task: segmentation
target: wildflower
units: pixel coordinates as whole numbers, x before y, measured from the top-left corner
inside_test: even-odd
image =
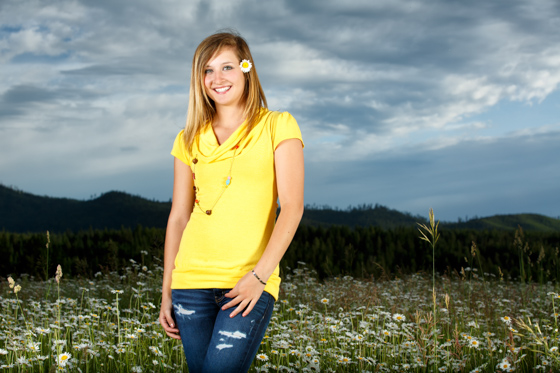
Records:
[[[256,358],[261,361],[268,361],[268,359],[269,359],[267,355],[263,353],[256,355]]]
[[[499,362],[498,367],[501,369],[510,371],[509,370],[511,369],[512,365],[505,359],[500,363]]]
[[[62,271],[60,263],[57,267],[57,269],[55,275],[55,279],[57,283],[59,283],[61,278],[63,274]]]
[[[246,73],[250,72],[250,71],[252,67],[252,63],[248,60],[245,59],[241,61],[240,66],[242,72]]]
[[[468,324],[469,327],[478,328],[479,328],[479,327],[475,321],[470,321]]]
[[[33,351],[31,352],[36,352],[40,351],[40,343],[38,342],[29,342],[28,345],[29,350]]]
[[[364,340],[364,336],[360,334],[356,334],[358,335],[352,336],[352,340],[360,342]]]
[[[8,351],[4,349],[0,349],[0,355],[7,355],[8,353]]]
[[[469,346],[474,348],[478,348],[480,344],[478,340],[474,339],[473,339],[469,341]]]
[[[402,322],[406,320],[406,317],[404,315],[396,313],[396,314],[393,315],[393,320],[397,321],[401,321]]]
[[[511,325],[511,321],[512,321],[510,317],[506,316],[502,317],[501,316],[501,320],[508,325]]]
[[[25,365],[29,366],[28,362],[27,361],[25,356],[21,356],[16,360],[16,364],[19,365]]]
[[[329,303],[329,300],[325,298],[323,298],[322,300],[321,298],[321,303],[326,305],[327,304]]]
[[[15,282],[11,276],[9,276],[8,279],[9,286],[10,288],[14,288],[15,284]]]
[[[347,357],[342,356],[336,361],[339,363],[344,364],[348,364],[352,361]]]
[[[447,367],[441,367],[437,369],[439,370],[437,371],[441,372],[445,372],[447,371]]]
[[[67,352],[64,352],[58,356],[58,365],[64,367],[71,358],[71,354]]]
[[[294,350],[290,350],[289,353],[289,354],[293,356],[298,356],[298,357],[302,354],[296,349],[292,349]]]
[[[125,292],[122,290],[116,290],[114,289],[110,291],[114,294],[122,294]]]
[[[550,352],[553,353],[558,352],[558,348],[559,347],[555,346],[551,348],[550,347]]]
[[[131,368],[131,372],[138,373],[142,373],[143,371],[141,366],[135,366]]]
[[[14,289],[14,293],[16,294],[21,290],[21,286],[19,285],[15,285]]]
[[[383,336],[391,336],[391,332],[387,330],[383,330],[382,332]]]
[[[158,348],[158,347],[153,346],[149,346],[149,348],[152,352],[153,353],[158,356],[163,356],[163,354]]]

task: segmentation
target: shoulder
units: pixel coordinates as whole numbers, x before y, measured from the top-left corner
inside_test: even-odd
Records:
[[[294,138],[299,139],[303,143],[301,132],[298,124],[295,118],[288,112],[272,112],[271,116],[271,120],[269,121],[271,137],[274,145],[274,150],[283,140]]]
[[[276,127],[283,126],[293,124],[297,125],[297,121],[289,112],[271,111],[267,110],[262,116],[261,121],[265,122],[273,131]]]
[[[190,158],[188,154],[185,140],[184,135],[184,130],[181,130],[177,135],[175,139],[171,153],[174,156],[182,161],[188,165],[190,165]]]

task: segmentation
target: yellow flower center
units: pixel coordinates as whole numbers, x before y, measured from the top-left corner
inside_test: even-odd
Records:
[[[243,62],[242,67],[244,68],[248,68],[249,66],[247,62]]]

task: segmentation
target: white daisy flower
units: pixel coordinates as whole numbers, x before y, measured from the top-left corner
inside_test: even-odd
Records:
[[[392,316],[393,320],[398,321],[405,321],[406,319],[406,317],[405,316],[401,314],[396,313]]]
[[[241,61],[240,66],[241,70],[245,73],[251,72],[250,71],[252,67],[252,63],[248,60],[245,59]]]
[[[61,366],[65,366],[72,356],[70,353],[66,352],[64,352],[58,356],[58,365]]]
[[[263,353],[256,355],[256,358],[261,361],[267,361],[269,359],[267,355]]]

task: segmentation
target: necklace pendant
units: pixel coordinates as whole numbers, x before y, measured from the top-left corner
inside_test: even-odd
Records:
[[[228,176],[226,182],[226,186],[229,186],[231,182],[231,178],[232,180],[231,176]]]
[[[206,210],[206,212],[204,212],[208,215],[211,215],[212,211],[213,210]]]

